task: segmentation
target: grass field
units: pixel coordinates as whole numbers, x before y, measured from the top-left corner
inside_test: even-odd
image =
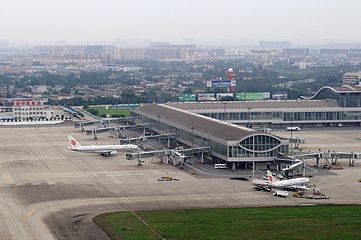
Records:
[[[197,209],[191,210],[157,211],[123,212],[113,213],[98,216],[93,220],[113,239],[137,240],[140,239],[160,239],[163,237],[168,240],[189,239],[208,239],[213,240],[220,239],[224,240],[243,239],[325,239],[361,239],[361,206],[320,206],[298,207],[256,208],[218,209]]]
[[[87,109],[87,111],[91,112],[91,109],[97,110],[98,111],[96,115],[100,117],[101,116],[104,114],[106,115],[109,114],[110,116],[110,117],[114,115],[121,115],[126,117],[130,116],[130,111],[129,109],[117,108],[119,109],[113,108],[111,107],[113,106],[91,106]]]

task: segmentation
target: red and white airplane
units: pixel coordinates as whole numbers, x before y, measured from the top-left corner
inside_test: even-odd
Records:
[[[271,172],[267,169],[267,176],[268,180],[261,180],[257,179],[252,181],[252,184],[256,186],[262,186],[266,187],[282,189],[289,190],[306,190],[308,189],[307,185],[308,185],[310,181],[309,178],[302,177],[300,178],[291,179],[278,181],[274,179]]]
[[[98,153],[103,156],[108,156],[113,155],[118,153],[118,151],[125,152],[133,152],[138,151],[140,150],[138,146],[133,144],[117,145],[96,145],[82,146],[75,138],[70,135],[68,135],[69,145],[70,143],[70,149],[73,151],[83,152]]]

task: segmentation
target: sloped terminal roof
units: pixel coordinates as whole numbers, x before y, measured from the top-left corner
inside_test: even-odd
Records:
[[[359,85],[355,86],[343,85],[341,87],[337,87],[325,86],[319,89],[313,96],[309,97],[303,97],[301,98],[311,100],[316,98],[321,92],[329,90],[335,93],[336,94],[361,94],[361,86]]]
[[[163,104],[147,104],[139,107],[133,110],[134,113],[142,115],[161,122],[168,121],[181,126],[190,131],[193,126],[195,133],[196,131],[221,139],[227,141],[237,141],[247,136],[252,135],[253,130],[248,128],[224,122],[211,118],[200,115],[193,113],[167,105]]]
[[[337,101],[331,100],[271,100],[265,101],[244,101],[210,102],[199,102],[177,103],[167,103],[167,105],[177,108],[185,110],[200,110],[217,109],[221,109],[225,108],[229,110],[230,109],[249,109],[247,108],[255,109],[274,108],[272,109],[281,108],[308,108],[331,107],[339,107]]]

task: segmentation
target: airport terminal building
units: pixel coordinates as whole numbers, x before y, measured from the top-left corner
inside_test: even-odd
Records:
[[[338,87],[325,86],[319,89],[313,96],[308,98],[304,97],[303,96],[304,99],[315,100],[319,100],[334,99],[340,107],[355,107],[360,108],[361,106],[361,85],[352,86],[346,85],[342,85],[344,86]]]
[[[291,125],[302,127],[317,127],[346,125],[353,126],[361,126],[361,107],[340,107],[336,99],[326,99],[324,100],[276,100],[254,101],[211,102],[168,103],[170,106],[190,112],[199,114],[231,123],[250,126],[258,125],[266,127],[280,127],[284,128]]]
[[[234,170],[237,167],[247,167],[247,163],[255,161],[258,167],[277,158],[282,154],[288,154],[289,146],[289,140],[272,135],[268,133],[260,132],[241,126],[229,123],[188,111],[170,105],[162,104],[147,104],[133,110],[133,115],[138,121],[143,122],[150,123],[153,130],[160,132],[176,133],[177,142],[178,141],[189,146],[211,146],[211,154],[215,160],[229,162]]]
[[[237,167],[246,168],[248,163],[256,162],[257,167],[264,168],[266,163],[277,162],[282,162],[289,153],[289,144],[290,140],[276,136],[265,130],[270,128],[303,127],[326,127],[361,126],[361,88],[343,86],[339,88],[322,87],[311,99],[286,100],[242,101],[185,102],[158,104],[147,104],[133,110],[133,114],[137,121],[151,124],[151,128],[157,132],[175,133],[177,141],[189,146],[210,146],[212,155],[215,161],[224,161],[232,164],[233,169]],[[263,131],[256,131],[262,128]]]

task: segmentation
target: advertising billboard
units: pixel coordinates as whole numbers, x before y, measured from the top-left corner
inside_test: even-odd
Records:
[[[198,101],[215,101],[216,99],[215,94],[213,93],[199,93],[198,96]]]
[[[196,101],[196,95],[194,94],[181,94],[180,96],[179,94],[178,101],[181,102],[187,102]]]
[[[273,93],[272,95],[272,99],[275,100],[284,100],[288,98],[288,96],[287,92],[280,92],[278,93]]]
[[[217,93],[216,96],[217,101],[218,100],[222,100],[224,98],[233,98],[233,93]]]
[[[207,87],[214,88],[227,88],[231,86],[236,86],[236,81],[234,80],[231,81],[227,80],[210,80],[212,81],[207,81]]]
[[[236,93],[236,100],[263,100],[270,99],[270,92],[248,92],[244,93]]]

